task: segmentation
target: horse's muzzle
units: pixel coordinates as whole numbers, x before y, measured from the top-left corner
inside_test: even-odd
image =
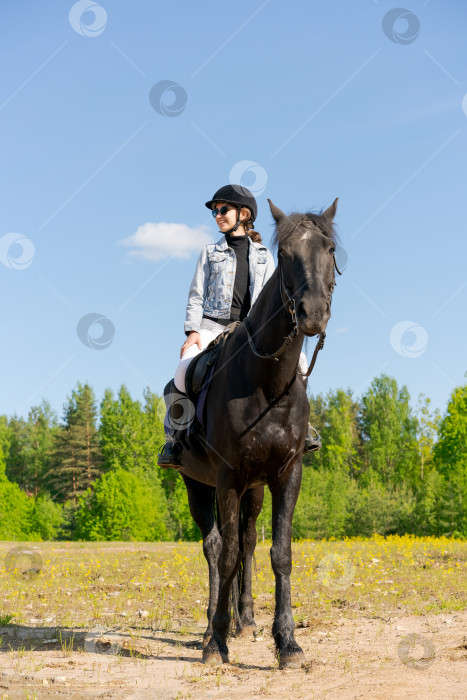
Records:
[[[302,301],[298,304],[297,315],[299,330],[307,336],[318,335],[325,331],[329,319],[331,314],[329,301],[324,300],[320,303],[315,300],[308,302]]]

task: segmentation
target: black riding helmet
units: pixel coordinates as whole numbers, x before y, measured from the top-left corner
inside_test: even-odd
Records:
[[[205,203],[206,208],[212,209],[212,205],[216,202],[221,201],[234,205],[237,209],[237,222],[235,226],[226,233],[230,233],[236,231],[241,222],[239,218],[241,208],[244,207],[249,209],[251,213],[251,219],[252,223],[256,219],[257,213],[257,203],[252,193],[246,188],[240,185],[226,185],[217,190],[213,196],[212,199]]]

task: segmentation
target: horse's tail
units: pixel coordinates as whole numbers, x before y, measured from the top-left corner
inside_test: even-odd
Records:
[[[242,510],[240,506],[239,523],[239,546],[241,555],[240,565],[237,573],[233,580],[230,595],[230,612],[231,622],[229,630],[229,633],[232,634],[234,625],[236,633],[240,628],[240,622],[239,601],[241,588],[243,577],[243,548],[242,525]],[[215,495],[215,510],[217,527],[222,538],[222,528],[217,498]]]

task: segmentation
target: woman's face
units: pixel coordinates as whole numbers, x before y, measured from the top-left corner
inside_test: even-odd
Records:
[[[229,210],[223,216],[220,212],[216,216],[216,222],[220,231],[223,232],[227,231],[234,227],[237,221],[237,209],[231,205],[225,202],[219,201],[221,202],[215,202],[212,206],[213,209],[220,209],[224,206],[228,206]],[[248,216],[248,211],[242,208],[240,215],[240,219],[243,220]]]

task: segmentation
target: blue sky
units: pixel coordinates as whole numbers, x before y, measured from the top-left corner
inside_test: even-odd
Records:
[[[385,0],[252,1],[194,3],[105,0],[101,3],[47,1],[2,3],[0,54],[3,77],[0,88],[0,274],[3,339],[1,346],[0,413],[24,415],[45,396],[59,414],[76,381],[91,383],[100,401],[106,386],[116,391],[123,382],[137,399],[146,385],[159,394],[175,369],[184,338],[183,325],[187,295],[198,252],[204,243],[221,237],[203,203],[222,185],[236,179],[256,193],[259,209],[257,227],[267,245],[274,231],[266,197],[286,212],[322,209],[339,196],[336,220],[348,263],[335,291],[326,344],[310,381],[313,393],[349,386],[359,397],[373,377],[385,371],[407,386],[414,401],[422,391],[443,411],[452,388],[465,381],[467,336],[466,317],[467,288],[465,219],[467,114],[466,42],[467,6],[461,1],[419,0],[405,3],[399,13],[387,14],[397,6]],[[89,347],[105,328],[104,348]]]

